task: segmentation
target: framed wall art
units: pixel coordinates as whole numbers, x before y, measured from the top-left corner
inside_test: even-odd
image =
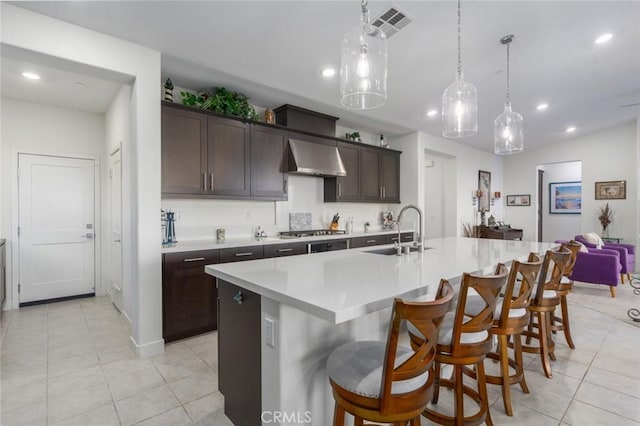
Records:
[[[481,191],[480,195],[478,199],[478,211],[490,211],[491,185],[491,172],[479,170],[478,175],[478,190]]]
[[[531,206],[531,195],[527,194],[528,195],[507,195],[507,206]]]
[[[553,183],[549,183],[549,214],[581,214],[581,209],[582,194],[581,191],[581,182],[557,182]]]
[[[626,199],[626,179],[621,181],[615,181],[595,182],[595,200],[605,200]]]

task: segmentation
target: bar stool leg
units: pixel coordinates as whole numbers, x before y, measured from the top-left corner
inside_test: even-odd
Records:
[[[564,334],[566,339],[567,343],[571,349],[575,349],[575,345],[572,339],[570,328],[569,315],[568,308],[567,299],[566,295],[561,295],[561,303],[562,321]]]
[[[513,412],[511,403],[511,399],[509,377],[509,364],[507,335],[499,335],[499,353],[502,381],[501,388],[502,386],[502,394],[505,411],[508,416],[513,416]]]
[[[538,328],[540,348],[540,355],[543,369],[546,377],[551,378],[552,376],[551,368],[549,360],[549,341],[548,341],[550,333],[548,329],[548,317],[546,312],[536,312],[535,314],[538,320]]]
[[[514,342],[514,346],[516,365],[516,375],[521,375],[520,385],[523,392],[528,394],[530,392],[526,383],[524,372],[523,356],[521,336],[520,334],[513,336]]]
[[[334,420],[333,425],[336,426],[344,426],[345,416],[345,411],[336,401],[335,405],[334,414]]]
[[[455,396],[455,411],[456,425],[464,426],[464,404],[463,381],[463,366],[459,365],[454,365],[455,376],[454,380]]]
[[[485,411],[486,415],[485,424],[488,426],[493,426],[489,408],[488,397],[486,382],[484,366],[484,361],[479,361],[476,365],[478,388],[481,400],[480,404],[481,406],[481,410]],[[460,370],[462,374],[462,367]],[[507,375],[508,378],[508,372]]]
[[[433,404],[437,404],[439,396],[440,383],[441,367],[440,363],[438,361],[434,361],[434,389],[431,403],[432,402]]]

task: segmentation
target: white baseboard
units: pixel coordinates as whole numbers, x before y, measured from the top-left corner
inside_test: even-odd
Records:
[[[164,353],[164,340],[162,339],[152,342],[141,345],[136,342],[132,335],[130,337],[130,341],[133,349],[137,357],[141,358],[153,356],[158,355]]]

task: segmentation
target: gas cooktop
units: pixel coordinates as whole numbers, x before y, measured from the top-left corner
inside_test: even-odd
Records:
[[[280,238],[296,238],[303,237],[314,236],[337,235],[344,234],[347,232],[344,230],[336,230],[323,229],[319,230],[306,230],[290,231],[280,232],[279,234]]]

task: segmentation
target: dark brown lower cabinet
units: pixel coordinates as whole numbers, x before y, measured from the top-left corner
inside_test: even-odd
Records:
[[[203,333],[217,329],[217,292],[215,278],[203,272],[205,265],[219,263],[219,250],[206,250],[177,253],[168,253],[163,255],[163,277],[162,281],[163,301],[163,339],[167,342]]]
[[[219,390],[224,395],[225,407],[225,413],[235,426],[253,426],[261,424],[261,301],[260,295],[241,288],[225,281],[219,279],[218,283],[219,305],[218,357],[219,367]]]

